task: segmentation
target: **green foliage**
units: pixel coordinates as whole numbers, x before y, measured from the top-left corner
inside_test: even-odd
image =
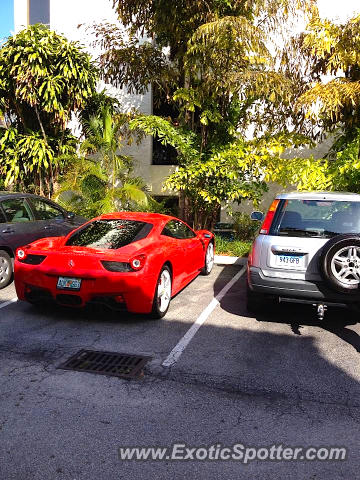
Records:
[[[247,213],[241,212],[232,212],[231,215],[233,222],[233,227],[235,231],[235,235],[237,239],[243,240],[247,240],[251,241],[254,240],[255,236],[258,231],[260,227],[261,222],[253,221]]]
[[[197,139],[196,135],[190,131],[184,129],[180,129],[174,126],[170,121],[154,115],[140,115],[129,122],[130,129],[135,130],[143,130],[146,134],[156,136],[160,142],[166,145],[168,144],[176,148],[182,157],[188,161],[196,157],[198,154],[195,143]]]
[[[87,217],[92,217],[104,213],[108,213],[119,210],[142,210],[148,208],[148,197],[144,183],[140,178],[132,176],[133,168],[133,163],[131,158],[118,153],[122,146],[122,129],[124,120],[119,121],[119,115],[113,115],[111,98],[107,100],[103,94],[94,99],[91,108],[92,115],[87,115],[87,111],[82,116],[83,127],[88,136],[80,146],[80,152],[83,156],[73,158],[70,165],[61,179],[60,188],[56,195],[56,199],[63,203],[65,207]]]
[[[307,115],[316,118],[324,118],[327,129],[335,129],[338,125],[343,124],[346,130],[359,126],[360,120],[360,36],[359,30],[360,24],[360,14],[341,25],[337,25],[328,20],[322,20],[315,15],[308,27],[309,33],[304,39],[303,48],[313,60],[313,73],[317,75],[333,75],[337,77],[326,83],[319,81],[299,98],[298,108],[304,106],[307,110]]]
[[[43,25],[37,24],[19,32],[15,37],[10,37],[0,50],[0,97],[2,101],[2,110],[11,122],[11,115],[16,115],[16,122],[23,132],[40,129],[40,120],[43,125],[46,134],[54,133],[65,127],[71,113],[83,107],[95,89],[97,80],[97,72],[95,67],[91,62],[90,56],[81,50],[80,46],[74,42],[68,42],[65,38],[50,30]],[[35,109],[38,111],[40,119],[36,117]]]
[[[244,241],[238,240],[227,240],[222,237],[215,235],[216,254],[225,255],[235,256],[239,257],[246,256],[249,252],[251,248],[251,242]]]
[[[164,183],[165,188],[182,193],[191,201],[193,215],[190,221],[196,229],[205,226],[213,226],[218,212],[221,205],[228,205],[234,202],[240,203],[242,199],[250,199],[256,204],[260,201],[263,194],[267,189],[266,176],[274,177],[280,181],[288,177],[289,173],[286,162],[281,160],[281,155],[287,147],[303,144],[305,140],[301,135],[279,135],[275,137],[264,137],[250,141],[246,141],[240,138],[226,145],[220,146],[215,146],[210,150],[203,150],[200,139],[192,131],[175,127],[169,120],[154,116],[141,116],[129,123],[131,128],[141,128],[149,135],[157,135],[161,142],[175,146],[180,154],[181,161],[180,165],[176,170]]]
[[[63,157],[75,153],[77,140],[68,131],[64,131],[62,139],[49,137],[45,140],[40,132],[30,132],[26,134],[20,133],[16,127],[10,127],[6,129],[0,129],[0,154],[1,158],[0,167],[0,173],[4,180],[4,187],[17,184],[25,189],[37,188],[31,183],[38,179],[40,190],[51,191],[50,181],[56,177],[56,172],[60,171],[63,165]],[[52,173],[51,177],[44,174],[50,169]]]
[[[72,113],[82,108],[94,92],[97,81],[97,71],[90,58],[75,42],[69,42],[63,37],[50,30],[42,24],[31,26],[8,39],[0,50],[0,114],[4,116],[8,131],[0,131],[2,159],[0,166],[1,173],[6,177],[5,185],[13,185],[18,181],[26,187],[35,184],[38,191],[51,194],[53,184],[56,180],[59,172],[59,156],[74,153],[74,139],[65,128]]]
[[[299,190],[306,191],[316,190],[319,191],[325,190],[334,191],[347,191],[356,193],[360,193],[360,129],[356,129],[356,137],[351,140],[345,140],[343,135],[334,144],[341,145],[340,150],[335,153],[335,158],[327,158],[319,160],[314,158],[304,159],[299,158],[291,159],[280,159],[277,163],[277,167],[272,170],[271,174],[266,177],[275,180],[285,186],[290,184],[296,185]]]
[[[114,0],[113,4],[125,29],[122,33],[114,25],[95,26],[97,42],[104,50],[98,61],[104,70],[103,77],[121,86],[127,86],[131,92],[144,93],[151,82],[173,112],[173,118],[168,119],[152,116],[135,118],[129,125],[157,138],[163,143],[174,146],[178,150],[180,166],[166,182],[165,187],[181,193],[181,216],[196,227],[213,225],[221,204],[248,198],[258,201],[265,189],[266,160],[271,163],[273,169],[280,154],[274,150],[279,134],[287,131],[288,125],[286,114],[297,90],[292,78],[279,70],[275,58],[267,46],[276,29],[276,35],[285,30],[291,18],[299,12],[308,13],[315,4],[315,0],[257,0],[252,2],[239,0],[185,0],[181,2],[134,0]],[[251,123],[254,127],[260,146],[242,139]],[[141,40],[143,35],[157,40],[151,45]],[[266,131],[278,136],[274,140],[263,136]],[[263,148],[264,141],[269,149]]]
[[[143,210],[148,208],[148,197],[144,190],[144,185],[141,179],[135,177],[131,177],[128,172],[124,173],[123,182],[117,181],[115,187],[112,185],[107,172],[102,166],[100,161],[87,159],[83,157],[73,157],[71,163],[71,167],[61,179],[60,186],[54,198],[67,209],[89,218],[105,213],[109,213],[121,210]]]

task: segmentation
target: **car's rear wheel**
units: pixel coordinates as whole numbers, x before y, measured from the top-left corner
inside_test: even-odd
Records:
[[[213,268],[214,264],[214,246],[213,242],[210,242],[207,248],[205,256],[205,261],[204,266],[201,271],[202,275],[209,275],[211,272]]]
[[[159,275],[154,297],[153,302],[153,306],[151,315],[153,319],[154,318],[159,319],[165,316],[168,310],[170,303],[171,299],[172,285],[172,278],[170,269],[166,264],[162,269]]]
[[[12,262],[11,258],[8,253],[2,250],[0,250],[0,289],[4,288],[11,283],[13,275],[13,271]]]
[[[351,295],[359,294],[360,278],[360,237],[355,235],[339,235],[330,240],[324,247],[320,261],[320,266],[323,277],[329,287],[339,292]]]

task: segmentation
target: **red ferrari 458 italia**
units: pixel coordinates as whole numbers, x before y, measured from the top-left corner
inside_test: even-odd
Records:
[[[89,304],[104,304],[114,309],[124,309],[131,312],[151,314],[156,318],[162,318],[168,310],[171,298],[183,288],[201,272],[207,276],[211,271],[214,263],[214,235],[206,230],[194,231],[185,223],[176,218],[159,214],[131,212],[121,212],[103,215],[93,219],[64,237],[54,237],[38,240],[17,250],[15,261],[15,284],[18,298],[34,304],[42,303],[46,300],[53,300],[62,305],[80,307]]]

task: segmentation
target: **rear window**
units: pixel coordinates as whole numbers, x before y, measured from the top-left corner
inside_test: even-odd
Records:
[[[360,202],[339,201],[327,200],[292,200],[281,200],[279,204],[271,227],[270,234],[280,236],[299,236],[330,238],[335,235],[346,233],[360,233]]]
[[[89,224],[82,229],[73,234],[65,244],[69,246],[78,246],[94,248],[109,249],[117,249],[146,237],[152,229],[153,225],[145,222],[130,220],[121,219],[117,220],[97,220]]]

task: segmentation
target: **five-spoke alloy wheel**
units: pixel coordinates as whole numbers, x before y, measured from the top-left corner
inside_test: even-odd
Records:
[[[213,268],[214,264],[214,246],[213,242],[210,242],[207,248],[205,256],[205,261],[204,266],[201,272],[204,275],[209,275],[211,272]]]
[[[166,264],[162,269],[159,276],[157,286],[155,292],[153,303],[152,316],[154,318],[160,318],[164,317],[168,310],[170,303],[171,299],[172,287],[172,278],[170,269]]]

